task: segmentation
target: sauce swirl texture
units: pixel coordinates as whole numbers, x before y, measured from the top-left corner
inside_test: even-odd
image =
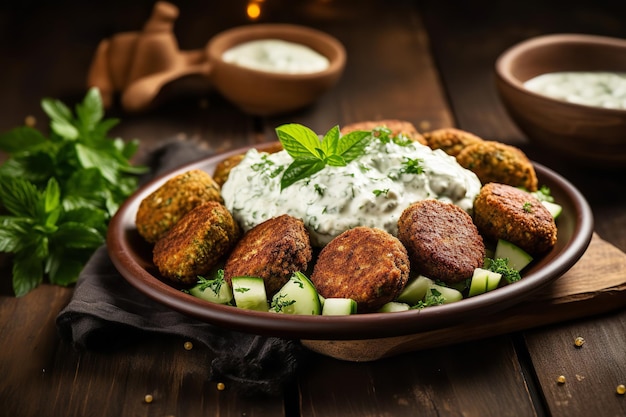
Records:
[[[266,220],[282,214],[288,214],[303,220],[310,233],[313,246],[322,247],[344,231],[357,226],[377,227],[397,236],[397,221],[403,210],[413,202],[433,197],[456,205],[471,213],[474,199],[481,189],[481,183],[474,173],[460,166],[454,157],[415,142],[404,145],[374,140],[367,146],[365,154],[342,167],[327,166],[322,170],[281,190],[281,174],[294,159],[285,151],[269,154],[251,149],[237,166],[233,168],[222,188],[222,195],[226,206],[245,231]]]

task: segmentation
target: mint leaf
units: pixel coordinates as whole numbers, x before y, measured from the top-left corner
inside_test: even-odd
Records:
[[[288,124],[279,126],[276,130],[278,138],[286,152],[295,159],[300,159],[317,158],[318,153],[318,149],[321,149],[321,143],[318,136],[311,129],[299,124]]]
[[[317,159],[305,159],[301,160],[296,160],[285,170],[281,179],[281,190],[291,185],[297,181],[308,177],[322,170],[326,165],[324,161]]]
[[[346,163],[350,162],[364,154],[365,149],[372,139],[371,132],[365,131],[352,131],[342,137],[338,144],[336,153],[345,159]]]
[[[340,138],[340,131],[339,126],[333,126],[324,136],[321,144],[322,148],[327,155],[339,155],[342,153],[338,151],[338,149]]]
[[[37,202],[40,198],[39,193],[35,186],[31,183],[21,178],[6,177],[2,177],[0,183],[0,203],[12,214],[19,217],[36,217],[36,212]]]
[[[15,128],[8,132],[0,135],[0,150],[11,153],[27,150],[33,146],[45,143],[47,140],[39,131],[33,128],[25,126]]]
[[[9,153],[9,157],[0,167],[0,208],[9,215],[0,216],[0,251],[13,254],[13,285],[16,295],[22,296],[48,278],[52,284],[68,285],[76,281],[80,271],[95,249],[104,243],[109,220],[122,202],[136,190],[139,181],[136,175],[147,171],[146,167],[134,166],[129,162],[138,148],[138,140],[126,142],[119,138],[109,139],[106,133],[118,123],[118,119],[105,119],[100,94],[97,89],[90,89],[72,114],[71,109],[59,100],[44,98],[40,104],[50,119],[50,131],[49,138],[31,127],[18,127],[0,136],[0,149]]]
[[[104,115],[102,100],[97,88],[90,88],[84,98],[83,102],[76,106],[76,114],[83,131],[88,132],[92,131],[97,124],[101,121]]]
[[[342,137],[338,125],[331,128],[320,141],[318,135],[307,127],[297,124],[288,124],[277,127],[276,132],[283,147],[294,160],[290,166],[286,169],[281,180],[281,190],[299,180],[310,176],[323,169],[326,165],[335,166],[343,166],[362,155],[371,137],[371,133],[366,131],[358,131],[352,132]]]
[[[12,278],[14,294],[18,297],[22,297],[42,283],[44,275],[44,271],[42,263],[33,258],[32,255],[26,252],[21,252],[13,258]]]

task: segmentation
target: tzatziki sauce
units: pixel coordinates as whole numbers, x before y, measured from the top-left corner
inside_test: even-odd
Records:
[[[583,72],[571,71],[569,72],[556,72],[543,74],[526,81],[523,85],[529,90],[553,98],[576,104],[613,109],[626,109],[626,73],[612,72]]]
[[[404,209],[414,202],[430,198],[452,203],[471,213],[473,202],[481,187],[481,183],[475,174],[459,165],[453,157],[440,150],[435,150],[416,142],[404,145],[373,139],[363,155],[342,167],[330,166],[281,190],[282,173],[294,159],[285,151],[270,154],[252,149],[248,151],[242,161],[232,169],[222,188],[222,195],[226,206],[245,231],[266,220],[286,213],[303,220],[310,234],[313,246],[321,247],[346,230],[359,226],[377,227],[397,236],[397,222]],[[422,171],[412,169],[417,162]]]
[[[278,73],[295,74],[305,74],[319,72],[328,68],[330,64],[328,58],[309,47],[302,44],[276,39],[261,39],[241,43],[223,52],[222,58],[226,62],[256,70]]]

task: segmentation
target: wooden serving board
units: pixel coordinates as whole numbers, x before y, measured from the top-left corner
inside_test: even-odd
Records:
[[[585,317],[626,307],[626,254],[604,240],[594,233],[588,249],[578,262],[562,276],[528,300],[492,315],[454,326],[412,335],[375,339],[341,341],[303,340],[303,345],[316,352],[339,359],[350,361],[371,361],[403,353],[474,340],[524,330],[577,318]]]

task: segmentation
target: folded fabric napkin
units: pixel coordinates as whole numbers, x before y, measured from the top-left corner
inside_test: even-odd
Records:
[[[96,251],[79,276],[72,299],[57,317],[56,323],[62,338],[72,343],[76,348],[93,350],[114,349],[137,340],[147,332],[183,337],[206,345],[217,356],[210,365],[210,380],[224,382],[246,395],[269,394],[279,394],[287,383],[294,378],[301,358],[305,351],[298,341],[267,337],[232,331],[214,326],[183,315],[160,304],[136,290],[117,272],[108,255],[104,245]],[[151,154],[148,164],[153,176],[211,154],[192,142],[176,141],[164,146]]]

